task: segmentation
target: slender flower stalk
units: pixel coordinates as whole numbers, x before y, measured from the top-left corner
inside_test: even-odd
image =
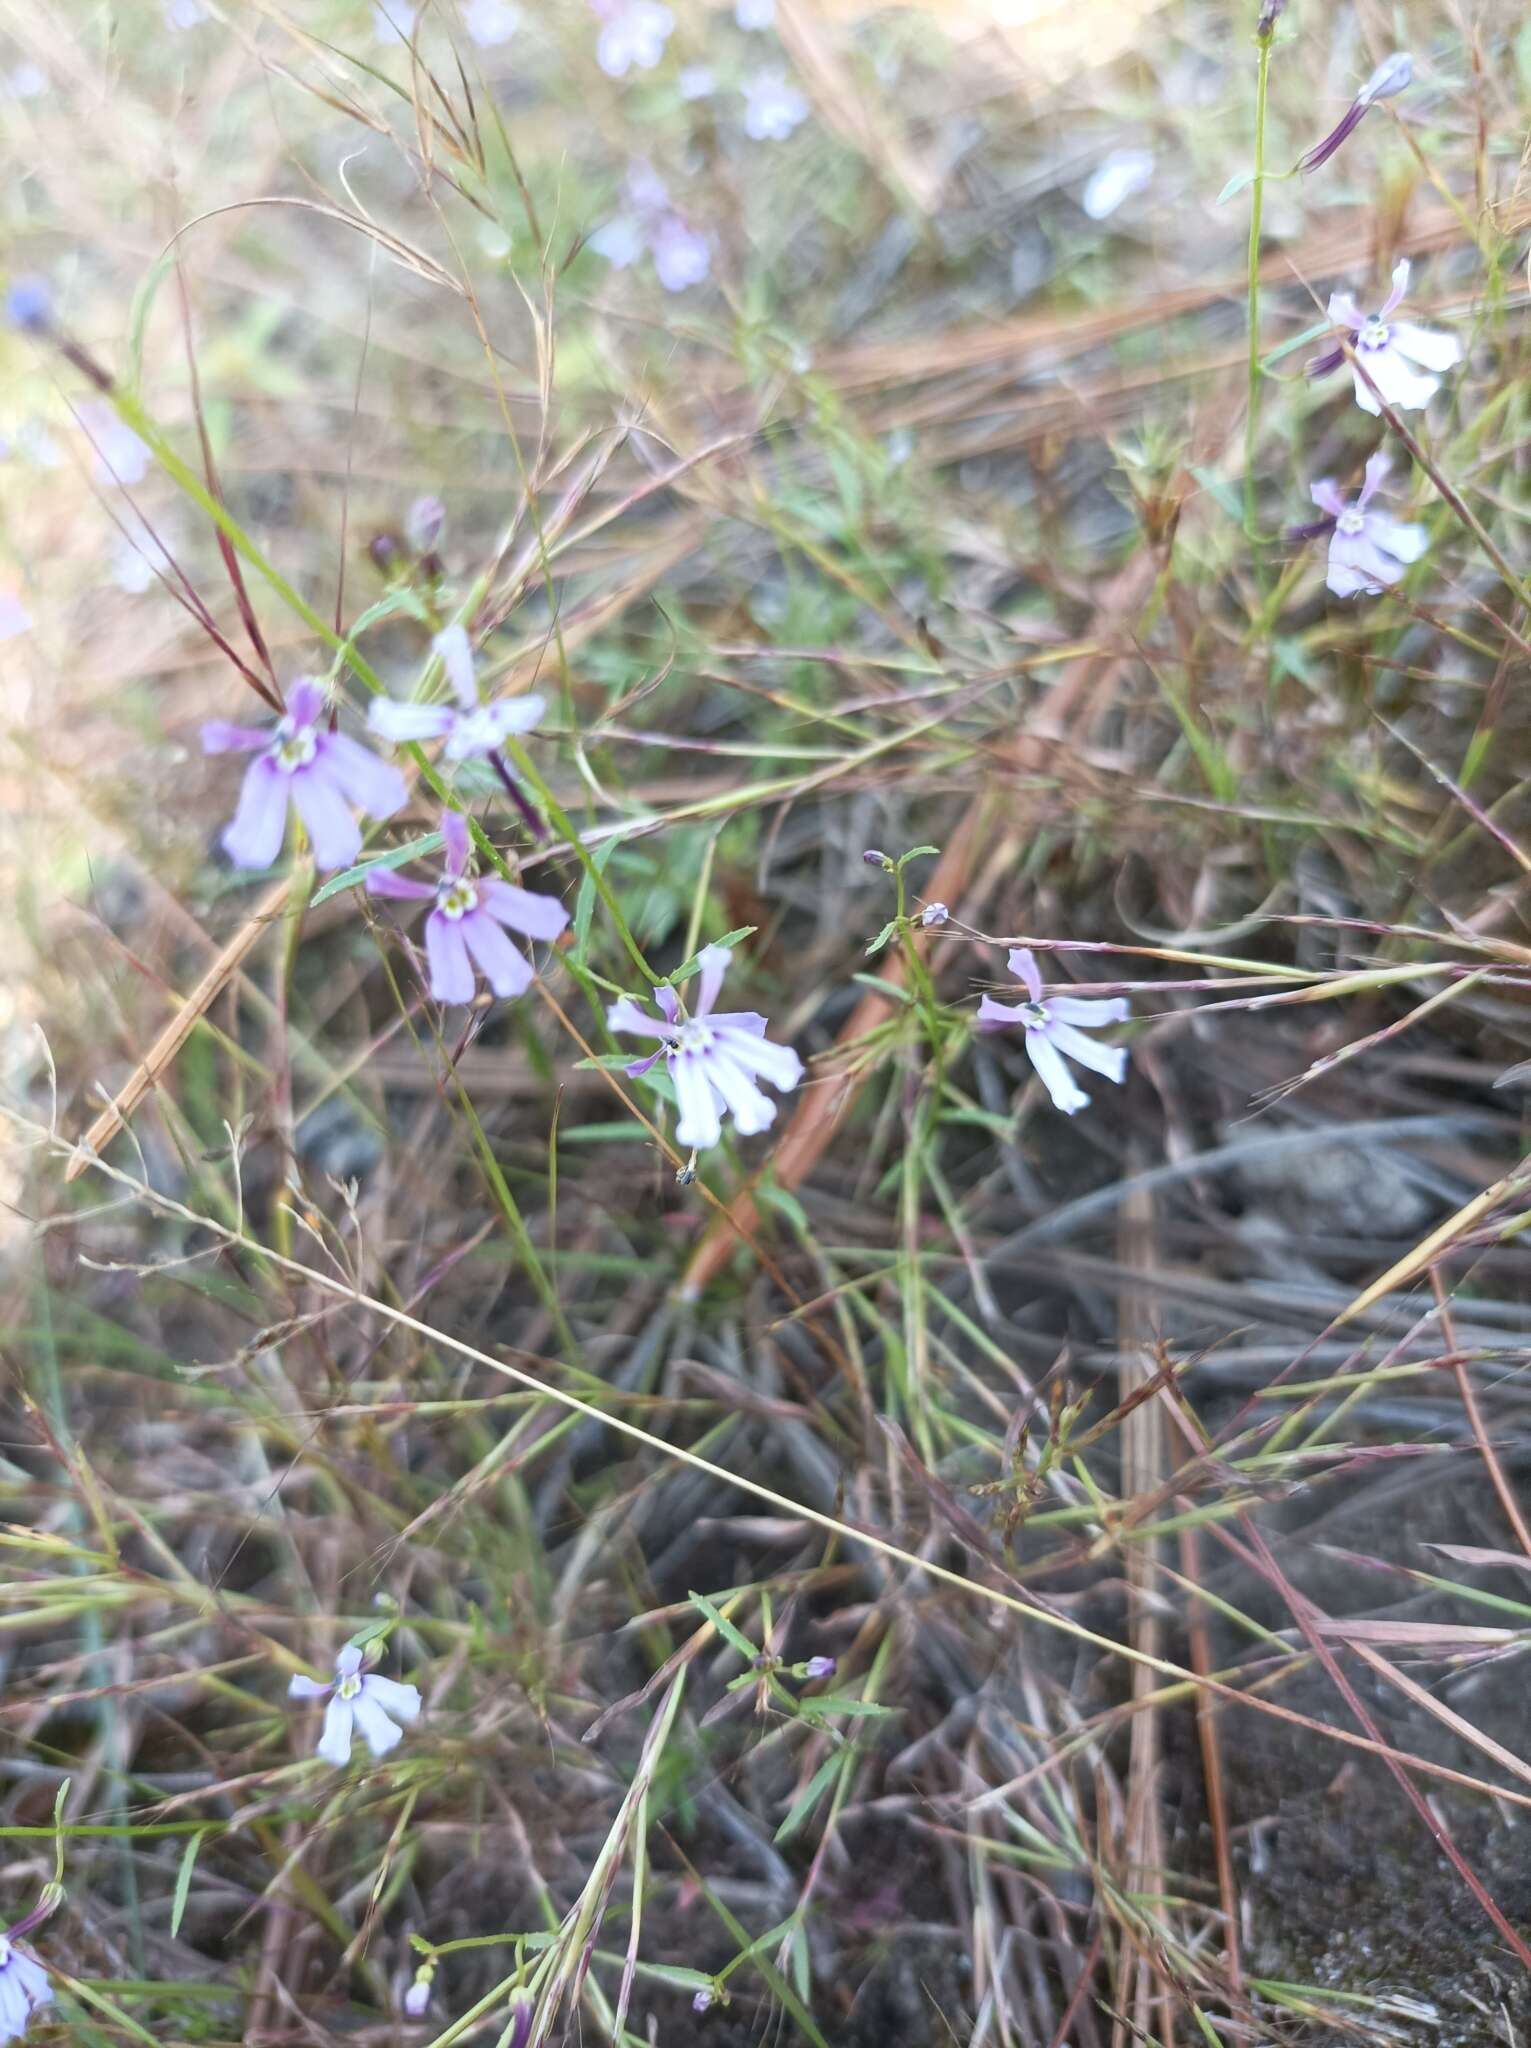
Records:
[[[654,1021],[627,996],[610,1005],[606,1020],[613,1031],[661,1040],[656,1052],[627,1066],[625,1072],[634,1078],[647,1072],[663,1057],[667,1062],[680,1111],[677,1141],[694,1152],[715,1146],[721,1138],[721,1118],[729,1113],[742,1136],[761,1133],[775,1121],[777,1106],[757,1084],[757,1078],[784,1092],[795,1088],[802,1076],[802,1062],[793,1050],[766,1040],[767,1019],[759,1013],[715,1013],[714,1008],[731,957],[728,949],[710,945],[699,954],[699,992],[694,1012],[688,1019],[673,988],[655,987],[652,995],[663,1019]]]
[[[998,1030],[1021,1024],[1025,1030],[1025,1051],[1056,1108],[1070,1116],[1087,1106],[1090,1099],[1075,1083],[1065,1062],[1069,1059],[1120,1085],[1124,1077],[1128,1056],[1126,1048],[1100,1044],[1083,1034],[1129,1018],[1130,1006],[1126,998],[1045,997],[1036,959],[1030,949],[1010,949],[1007,966],[1026,987],[1027,1001],[1013,1006],[984,995],[977,1010],[980,1030]]]
[[[320,726],[326,707],[325,691],[317,681],[305,676],[292,685],[285,714],[274,728],[252,728],[217,720],[203,725],[201,738],[204,753],[244,752],[257,755],[247,769],[234,817],[221,836],[224,849],[237,867],[268,869],[281,852],[289,807],[295,808],[308,834],[318,868],[327,871],[352,865],[361,850],[362,836],[352,809],[385,820],[404,805],[408,791],[400,774],[350,737]]]
[[[1260,246],[1263,224],[1266,128],[1271,47],[1279,8],[1265,7],[1257,21],[1257,67],[1254,152],[1247,264],[1247,311],[1248,345],[1243,497],[1245,532],[1252,545],[1255,541],[1256,480],[1255,473],[1260,405],[1263,389],[1259,342]]]
[[[290,1699],[326,1699],[328,1703],[316,1754],[339,1769],[349,1763],[354,1729],[359,1729],[374,1758],[381,1758],[398,1745],[404,1732],[399,1723],[413,1723],[421,1712],[421,1698],[417,1688],[362,1670],[363,1652],[351,1643],[337,1655],[334,1679],[326,1683],[295,1674],[289,1685]]]
[[[478,878],[469,871],[470,839],[467,821],[459,811],[444,811],[441,826],[447,858],[435,884],[413,880],[388,869],[373,868],[365,885],[372,895],[404,901],[434,901],[424,927],[432,996],[443,1004],[471,1002],[476,989],[475,966],[482,970],[496,996],[518,998],[531,984],[535,972],[530,961],[506,936],[507,929],[529,939],[556,940],[569,924],[569,914],[555,898],[530,892],[497,878]]]

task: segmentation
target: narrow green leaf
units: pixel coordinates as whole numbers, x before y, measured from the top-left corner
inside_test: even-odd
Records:
[[[752,1663],[758,1653],[755,1645],[703,1595],[693,1591],[687,1596],[732,1647]]]
[[[362,882],[370,872],[381,870],[395,870],[442,847],[442,833],[435,831],[408,842],[383,854],[364,861],[332,877],[315,891],[311,899],[311,907],[317,907],[337,894]]]
[[[173,1897],[169,1931],[172,1941],[177,1937],[188,1899],[191,1882],[200,1848],[208,1831],[204,1829],[188,1839],[179,1867]]]

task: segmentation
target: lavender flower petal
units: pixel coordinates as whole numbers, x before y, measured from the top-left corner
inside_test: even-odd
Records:
[[[230,860],[239,868],[264,869],[272,866],[280,855],[285,836],[290,782],[268,756],[253,761],[245,773],[235,814],[221,836],[221,843]]]
[[[1047,1035],[1052,1045],[1068,1059],[1117,1083],[1124,1078],[1128,1055],[1124,1047],[1099,1043],[1074,1025],[1057,1020],[1057,1004],[1050,1000],[1047,1006],[1049,1017]]]
[[[485,909],[477,909],[462,917],[460,927],[467,949],[484,974],[495,994],[503,998],[515,998],[524,993],[534,978],[532,966]]]
[[[355,1722],[374,1758],[380,1758],[396,1747],[402,1739],[403,1729],[390,1718],[370,1688],[369,1682],[363,1681],[362,1689],[351,1703]]]
[[[316,758],[312,764],[287,778],[292,799],[307,832],[317,868],[330,872],[353,864],[360,853],[362,841],[360,829],[348,808],[342,791],[323,760]]]
[[[569,913],[556,898],[528,891],[496,879],[486,879],[479,884],[480,898],[489,912],[503,924],[529,938],[550,941],[558,939],[569,923]]]
[[[201,727],[201,744],[203,753],[208,756],[231,752],[249,752],[258,751],[270,745],[271,735],[269,730],[249,727],[225,721],[208,721]]]
[[[348,801],[363,813],[381,820],[390,817],[407,803],[408,791],[400,772],[346,734],[326,733],[321,738],[314,768],[322,768]]]
[[[441,1004],[465,1004],[472,1001],[475,991],[475,978],[459,920],[451,920],[438,910],[433,910],[426,920],[425,933],[431,992],[434,999]]]
[[[327,1707],[321,1737],[316,1747],[316,1754],[337,1768],[343,1768],[349,1761],[352,1743],[353,1719],[353,1703],[337,1696],[331,1698]]]
[[[708,1077],[709,1067],[693,1047],[683,1046],[675,1051],[670,1062],[670,1071],[680,1112],[676,1133],[677,1141],[688,1148],[707,1149],[718,1144],[721,1134],[718,1103]]]
[[[373,700],[368,711],[368,724],[380,735],[395,744],[441,737],[450,731],[459,716],[450,705],[404,702],[380,697]]]
[[[1025,1051],[1056,1108],[1070,1116],[1088,1105],[1089,1097],[1074,1084],[1061,1054],[1048,1036],[1041,1032],[1028,1030],[1025,1037]]]

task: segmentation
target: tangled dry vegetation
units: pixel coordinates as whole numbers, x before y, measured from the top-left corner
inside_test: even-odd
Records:
[[[1246,236],[1258,77],[1254,5],[869,12],[780,0],[769,30],[682,0],[660,62],[613,79],[595,61],[596,15],[560,0],[495,41],[444,0],[391,42],[360,0],[57,8],[0,0],[10,270],[48,278],[59,330],[0,337],[0,595],[31,622],[3,644],[7,1102],[0,1920],[18,1921],[61,1865],[65,1899],[28,1941],[51,1977],[33,2041],[999,2044],[1523,2043],[1531,2027],[1525,1459],[1528,792],[1524,143],[1531,49],[1519,8],[1286,9],[1270,52],[1266,164],[1283,173],[1396,42],[1416,74],[1312,179],[1269,178],[1251,271]],[[488,686],[547,699],[530,753],[557,815],[533,843],[483,765],[461,787],[494,846],[573,917],[520,1001],[437,1007],[411,927],[356,887],[324,893],[300,859],[252,878],[217,850],[235,783],[197,733],[328,660],[331,634],[401,693],[429,654],[428,592],[467,607]],[[661,976],[731,934],[731,991],[808,1063],[768,1135],[725,1140],[687,1181],[670,1110],[603,1022],[613,992],[645,996],[612,910]],[[1129,1076],[1071,1120],[1052,1108],[1017,1035],[969,1029],[1023,941],[1052,982],[1130,998]],[[1373,305],[1401,256],[1419,315],[1458,336],[1465,361],[1424,414],[1368,421],[1342,377],[1304,378],[1333,288]],[[1427,551],[1392,590],[1342,603],[1325,591],[1324,547],[1286,538],[1321,475],[1353,488],[1381,432]],[[287,1689],[364,1631],[423,1709],[396,1749],[334,1769]],[[630,202],[635,163],[663,180],[710,272],[681,292],[589,237]],[[1119,151],[1150,158],[1146,182],[1092,219],[1085,185]],[[446,508],[434,570],[412,564],[400,535],[422,493]],[[754,138],[756,74],[807,103],[790,133]],[[370,850],[428,833],[437,810],[421,780]],[[905,928],[874,850],[910,850]],[[183,472],[121,441],[120,397]]]

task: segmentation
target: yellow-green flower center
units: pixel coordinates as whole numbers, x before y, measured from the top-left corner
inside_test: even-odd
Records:
[[[353,1673],[339,1679],[336,1689],[337,1697],[344,1701],[351,1701],[360,1694],[362,1682],[360,1676]]]

